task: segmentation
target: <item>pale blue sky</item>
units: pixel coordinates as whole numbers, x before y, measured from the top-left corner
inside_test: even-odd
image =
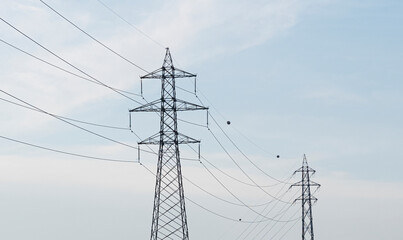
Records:
[[[170,47],[176,64],[182,69],[198,74],[199,98],[211,108],[211,113],[243,151],[266,171],[279,178],[290,175],[300,165],[304,152],[317,174],[314,179],[324,187],[317,194],[319,200],[314,209],[315,231],[317,239],[380,239],[400,240],[403,211],[401,204],[403,197],[401,144],[403,140],[402,121],[403,61],[403,1],[274,0],[256,1],[199,0],[195,1],[103,1],[155,40]],[[138,164],[102,162],[55,154],[0,139],[0,225],[4,226],[0,238],[13,240],[28,239],[145,239],[149,237],[154,181],[153,177]],[[128,125],[128,109],[139,105],[109,90],[81,80],[38,62],[0,42],[0,88],[53,113],[82,120],[123,127]],[[72,27],[38,1],[30,0],[5,0],[0,12],[1,17],[100,80],[114,87],[139,93],[139,76],[145,74],[115,56]],[[131,160],[137,160],[137,151],[95,137],[39,113],[35,113],[1,101],[0,135],[56,149],[95,156]],[[49,0],[47,2],[104,43],[147,70],[153,70],[161,66],[164,50],[113,15],[96,1],[71,1]],[[190,239],[236,239],[248,225],[219,218],[187,202]],[[180,123],[180,127],[185,134],[202,140],[202,155],[234,177],[247,181],[218,145],[206,129]],[[255,215],[247,209],[227,205],[207,195],[185,180],[185,195],[212,210],[232,218],[254,219]],[[183,174],[205,189],[233,202],[237,201],[221,188],[198,162],[183,161]],[[51,62],[74,71],[21,36],[0,21],[0,38]],[[212,123],[212,130],[246,171],[261,184],[274,183],[253,168]],[[153,114],[133,115],[133,130],[144,139],[158,131],[158,116]],[[236,194],[250,204],[270,200],[256,188],[248,188],[228,179],[214,171]],[[134,146],[138,139],[128,131],[83,126]],[[158,98],[159,82],[145,82],[144,89],[147,100]],[[205,123],[205,113],[189,113],[180,117],[201,124]],[[267,234],[277,240],[293,223],[282,229],[280,224]],[[283,239],[300,238],[300,225],[299,221]],[[151,169],[155,168],[155,156],[142,154],[142,162]],[[178,90],[178,96],[197,103],[195,96]],[[182,155],[191,158],[197,157],[188,147],[182,147]],[[193,82],[180,80],[178,85],[193,91]],[[241,135],[239,131],[265,150],[257,148]],[[261,235],[251,235],[244,239],[266,239]],[[299,206],[295,205],[290,210],[291,216]],[[0,93],[1,98],[12,99]]]

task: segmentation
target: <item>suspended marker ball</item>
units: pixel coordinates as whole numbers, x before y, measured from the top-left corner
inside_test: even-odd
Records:
[[[229,121],[227,121],[227,125],[230,125],[232,123]]]
[[[277,155],[277,158],[280,158],[280,155]]]

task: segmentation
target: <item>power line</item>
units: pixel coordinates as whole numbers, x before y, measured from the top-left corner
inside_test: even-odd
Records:
[[[111,52],[118,56],[122,59],[141,70],[147,73],[150,72],[146,70],[133,62],[120,54],[103,43],[94,37],[84,30],[68,19],[64,16],[49,5],[42,0],[39,1],[41,2],[50,9],[65,20],[83,33],[99,44],[107,49]]]
[[[178,86],[176,86],[176,88],[181,90],[187,93],[194,95],[196,93],[193,92]]]
[[[244,207],[244,205],[242,204],[237,203],[230,201],[227,200],[209,192],[198,185],[194,183],[194,182],[189,179],[185,177],[182,177],[190,183],[198,188],[202,191],[215,198],[226,203],[237,206],[241,206]],[[271,203],[273,201],[270,201],[265,203],[259,204],[248,204],[249,207],[259,207],[267,205]]]
[[[126,23],[138,32],[140,33],[153,42],[164,49],[165,49],[165,46],[160,43],[154,39],[150,37],[150,36],[140,29],[128,21],[115,11],[110,7],[103,2],[99,0],[96,0],[116,16]]]
[[[178,118],[178,121],[186,123],[192,125],[205,128],[208,127],[206,125],[202,125],[202,124],[195,123],[185,120]]]
[[[105,3],[99,0],[96,0],[101,4],[116,16],[125,22],[134,29],[138,32],[140,33],[153,42],[160,47],[164,49],[166,48],[165,46],[158,41],[153,38],[149,35],[133,24],[131,23],[119,14]],[[179,65],[175,58],[172,57],[173,60]],[[178,88],[186,91],[188,91],[181,88],[177,87]],[[190,92],[189,90],[189,92],[193,94],[193,92]]]
[[[222,187],[236,199],[241,203],[247,208],[256,214],[259,215],[264,218],[268,220],[275,221],[280,221],[278,220],[273,218],[269,218],[269,217],[263,215],[252,208],[244,202],[231,191],[213,174],[212,173],[203,163],[204,162],[200,162],[205,169],[209,172]],[[272,201],[274,201],[273,199]]]
[[[241,205],[250,209],[254,212],[256,213],[257,212],[252,210],[254,209],[249,208],[253,206],[252,205],[248,205],[246,204],[242,201],[233,193],[212,173],[202,162],[200,162],[203,166],[216,181],[228,192],[239,201],[243,204]],[[216,169],[224,174],[229,177],[242,183],[246,185],[255,187],[259,187],[259,186],[246,183],[239,180],[226,173],[217,167],[205,158],[206,157],[200,156],[203,160],[207,162],[211,165]],[[196,152],[197,151],[190,146],[189,146],[192,150]],[[274,201],[276,199],[274,199],[267,203],[268,204]],[[280,198],[275,197],[278,199]],[[257,213],[260,215],[262,214]],[[278,200],[277,203],[279,202]],[[262,187],[261,185],[260,187]],[[282,202],[284,202],[283,200]],[[265,217],[264,215],[263,217]]]
[[[244,184],[251,186],[255,186],[260,188],[263,187],[269,187],[277,185],[281,183],[285,184],[289,184],[291,183],[281,180],[280,180],[272,176],[266,172],[262,169],[249,158],[237,145],[229,136],[224,130],[218,123],[214,117],[212,116],[210,112],[208,112],[208,114],[213,120],[223,133],[228,139],[249,162],[256,168],[264,174],[270,178],[277,181],[278,183],[270,185],[262,186],[258,184],[254,183],[255,184],[249,184],[233,177],[221,171],[224,174],[232,179]],[[229,152],[224,149],[224,147],[208,126],[207,127],[208,129],[224,150],[231,159],[234,159],[230,156]],[[188,93],[190,93],[196,96],[202,105],[204,106],[204,104],[198,96],[197,97],[196,90],[194,93],[185,89],[178,87],[176,87]],[[208,163],[220,171],[220,169],[219,169],[209,162],[207,161]],[[200,92],[206,99],[208,101],[211,103],[204,95],[204,94]],[[214,109],[220,114],[217,109],[213,106]],[[240,169],[240,167],[236,162],[236,164]],[[250,139],[247,140],[253,143]],[[246,136],[242,134],[245,138],[247,138]],[[244,172],[242,169],[240,170]],[[239,132],[241,131],[236,130]],[[257,146],[259,145],[254,144]],[[221,116],[224,118],[222,115]]]
[[[260,186],[249,176],[251,175],[247,174],[245,170],[243,170],[233,157],[230,155],[228,151],[218,139],[210,129],[209,130],[210,132],[214,138],[218,143],[227,155],[233,162],[249,180],[257,186]],[[280,201],[286,204],[292,204],[289,202],[287,202],[280,199],[276,197],[269,193],[261,187],[257,187],[269,196],[278,201]]]
[[[299,222],[295,221],[297,222],[294,222],[288,230],[283,233],[283,235],[278,239],[281,240],[287,235],[285,234],[288,234],[290,232],[293,227],[295,227],[295,225]]]
[[[278,217],[279,215],[279,219],[282,219],[285,215],[287,212],[287,211],[291,209],[292,205],[288,205],[286,209],[285,210],[283,209],[287,206],[285,205],[283,205],[280,210],[280,212],[275,216]],[[248,239],[249,239],[249,235],[253,233],[257,226],[256,226],[251,230],[242,238],[243,240]],[[266,224],[259,232],[255,233],[255,238],[270,225],[270,223],[266,223]],[[289,218],[294,220],[290,221],[290,222],[299,220],[300,218],[301,217],[294,218],[295,215]],[[279,223],[280,222],[274,222],[270,229],[268,230],[271,231],[275,226],[275,225]],[[293,198],[298,193],[296,193],[291,197]],[[271,208],[269,212],[272,210]],[[240,235],[239,237],[236,239],[239,239]]]
[[[90,125],[99,127],[115,129],[122,130],[129,130],[129,128],[112,126],[101,124],[93,123],[80,120],[74,119],[53,114],[54,115],[58,117],[66,120],[80,123]],[[0,97],[0,100],[11,104],[31,110],[44,113],[34,108],[23,105],[6,99]]]
[[[282,227],[270,238],[273,238],[278,235],[279,231],[280,233],[281,231],[287,224],[287,223],[283,224]],[[261,240],[265,239],[266,235],[271,231],[272,228],[273,230],[273,226],[269,231],[264,234],[260,239]],[[297,209],[297,211],[290,217],[292,218],[296,216],[299,211],[299,209]],[[299,221],[296,221],[297,220],[301,219],[301,217],[299,217],[297,218],[296,219],[294,225],[295,224]],[[257,235],[256,237],[252,238],[252,240],[256,239]]]
[[[258,184],[251,179],[247,173],[243,170],[235,160],[229,153],[218,139],[211,130],[209,127],[208,129],[212,135],[221,147],[226,153],[230,158],[237,166],[253,183],[254,184],[247,183],[235,178],[228,174],[224,172],[218,168],[210,162],[205,159],[208,163],[228,177],[243,184],[260,188],[267,187],[272,187],[277,185],[281,183],[285,184],[289,184],[286,182],[282,181],[278,183],[274,184],[268,185],[263,186]],[[214,118],[215,123],[220,127],[216,121]],[[189,147],[194,151],[195,151],[190,145]],[[246,155],[245,155],[247,159],[251,161]],[[200,99],[201,104],[204,105],[201,101]],[[209,114],[210,116],[212,115],[210,114]]]
[[[5,91],[0,89],[0,91],[9,96],[29,106],[29,107],[7,100],[1,98],[1,100],[5,100],[5,101],[10,103],[19,105],[21,107],[35,111],[45,114],[46,114],[59,120],[70,125],[80,129],[84,131],[107,140],[114,142],[121,145],[142,151],[147,153],[156,154],[155,152],[141,149],[135,147],[130,145],[113,139],[100,134],[82,127],[77,125],[70,122],[68,121],[74,121],[92,125],[94,125],[106,127],[111,127],[111,126],[96,124],[91,123],[78,120],[71,119],[59,116],[49,112],[43,110],[19,98]],[[133,131],[130,132],[134,133]]]
[[[247,232],[249,230],[249,232],[243,237],[243,239],[247,239],[248,236],[257,228],[259,224],[256,225],[255,224],[251,230],[250,231],[249,228],[253,225],[249,225],[235,240],[237,240],[241,238],[243,234]],[[283,209],[287,206],[285,205],[284,204],[280,210],[280,212],[275,215],[276,217],[280,215],[283,215],[290,209],[291,205],[289,205],[287,209]],[[275,202],[273,206],[268,210],[266,214],[268,214],[271,212],[272,212],[279,202],[277,202],[279,201]],[[281,196],[282,199],[288,191],[287,189]],[[283,189],[285,186],[284,184],[283,186],[279,191],[278,193],[280,193]],[[264,212],[265,212],[268,206],[267,206],[261,211]],[[256,216],[255,220],[257,220],[259,217],[260,216]],[[296,194],[290,198],[292,199],[294,198]],[[291,175],[290,179],[292,177]]]
[[[30,110],[35,111],[53,116],[70,121],[72,121],[90,125],[101,127],[117,129],[125,130],[129,130],[138,137],[139,137],[137,134],[130,129],[128,128],[117,127],[106,125],[92,123],[74,119],[61,116],[50,113],[43,111],[38,108],[31,107],[20,104],[3,98],[0,98],[0,100],[25,108]],[[154,155],[158,154],[150,148],[151,151],[143,150],[144,149],[139,149],[137,150],[142,151],[147,153],[156,154]],[[185,160],[199,161],[200,160],[183,158]],[[14,98],[16,97],[10,95],[6,93],[8,95]],[[4,93],[4,91],[0,89],[0,91]],[[22,102],[26,103],[23,101],[22,101]]]
[[[233,180],[247,186],[254,187],[261,187],[263,188],[272,187],[272,185],[257,185],[245,182],[239,179],[232,176],[219,168],[210,161],[205,158],[205,157],[201,155],[201,159],[206,162],[215,169],[220,172],[224,175]],[[190,146],[189,146],[193,151],[197,153],[197,151],[193,148]]]
[[[53,67],[57,69],[62,71],[79,78],[96,84],[98,85],[105,86],[101,84],[100,83],[89,78],[87,78],[72,72],[49,62],[34,55],[8,42],[1,39],[0,40],[0,41],[9,46],[31,57],[35,59]],[[115,88],[112,87],[110,88],[120,92],[137,96],[141,96],[142,95],[131,92]]]
[[[125,57],[118,53],[114,50],[107,46],[84,30],[70,20],[59,12],[53,8],[48,4],[42,0],[40,0],[42,3],[50,9],[69,23],[75,27],[93,40],[100,44],[100,45],[104,47],[121,58],[147,73],[149,73],[149,71],[148,71],[129,60]],[[96,0],[109,10],[121,19],[127,23],[135,29],[142,34],[161,47],[165,49],[165,47],[161,44],[139,29],[126,20],[122,17],[116,12],[100,0]],[[191,124],[205,127],[202,125],[193,123],[184,121],[185,120],[180,120],[182,121]],[[185,89],[182,90],[186,91]]]
[[[263,222],[270,221],[271,219],[262,220],[258,221],[247,221],[249,220],[243,221],[245,220],[239,221],[239,219],[235,219],[216,212],[207,208],[196,202],[192,200],[187,197],[185,197],[186,199],[187,200],[204,210],[212,214],[224,219],[236,222],[245,223],[250,223],[248,224]],[[148,168],[143,164],[140,163],[141,166],[145,168],[148,172],[155,176],[155,174]],[[294,221],[296,220],[291,220]]]
[[[51,148],[41,146],[23,141],[3,136],[0,135],[0,138],[17,143],[45,150],[49,151],[77,157],[86,158],[95,160],[99,160],[113,162],[135,163],[139,163],[135,161],[124,160],[114,159],[107,158],[95,157],[87,155],[78,154],[64,151],[58,150]]]
[[[137,149],[137,147],[132,146],[128,144],[121,142],[92,131],[77,125],[59,117],[51,113],[41,109],[17,97],[1,89],[0,88],[0,92],[2,92],[8,96],[9,96],[41,112],[59,120],[72,126],[80,129],[91,134],[102,138],[113,142],[130,148]]]
[[[261,172],[268,177],[278,182],[279,183],[289,184],[291,183],[285,182],[274,177],[267,173],[256,164],[242,151],[228,135],[218,123],[213,116],[209,113],[210,117],[213,119],[214,123],[218,126],[221,131],[232,144],[252,165]],[[276,183],[275,185],[277,185]],[[211,130],[210,131],[211,133]]]
[[[221,147],[227,155],[240,170],[241,170],[244,175],[260,189],[265,193],[270,196],[276,200],[280,201],[287,204],[291,204],[290,202],[286,202],[274,196],[266,191],[255,182],[240,166],[230,154],[223,145],[218,139],[215,135],[211,130],[212,129],[208,128],[209,131],[217,142]],[[261,170],[261,171],[265,173],[265,172],[256,165],[239,149],[231,139],[230,140],[243,155],[257,168]],[[265,174],[276,180],[280,182],[272,186],[277,185],[281,183],[285,184],[289,184],[288,183],[276,179],[267,174]],[[221,127],[217,122],[215,119],[213,119],[214,121],[224,134],[229,138],[227,134],[225,133]],[[205,105],[203,103],[199,98],[200,103],[203,105]],[[209,114],[210,116],[212,115],[210,114]]]
[[[99,83],[103,86],[108,88],[122,96],[131,100],[139,104],[141,104],[140,102],[124,94],[109,86],[97,79],[88,74],[61,57],[44,46],[14,26],[2,18],[0,16],[0,20],[2,21],[19,33],[42,48],[60,60],[72,67],[78,71],[82,73],[86,76]]]
[[[232,179],[237,180],[241,183],[242,183],[248,186],[255,187],[259,187],[239,180],[230,175],[223,171],[219,168],[206,159],[204,156],[200,155],[201,159],[206,162],[210,164],[212,166],[217,170],[224,174]],[[210,175],[221,185],[226,189],[226,191],[236,198],[237,198],[235,194],[231,191],[230,191],[228,187],[226,187],[224,183],[218,179],[218,177],[213,173],[200,161],[200,162]],[[258,205],[248,205],[244,203],[241,201],[242,204],[238,204],[231,202],[234,205],[243,206],[248,208],[249,207],[254,207]],[[264,204],[261,204],[261,206],[270,204],[271,203],[275,200],[274,199]],[[197,153],[197,152],[195,149],[188,145],[193,151]],[[289,179],[293,176],[291,174],[288,179]],[[281,189],[282,189],[287,185],[283,185],[283,186]],[[283,197],[285,193],[280,197],[281,198]],[[207,194],[211,195],[213,194],[209,193]],[[216,197],[217,199],[217,196],[213,196]],[[280,192],[282,190],[278,191]],[[265,186],[260,186],[263,187]],[[226,201],[228,200],[223,200]]]
[[[244,138],[253,145],[257,148],[266,153],[272,156],[276,156],[276,155],[270,152],[269,152],[264,148],[260,146],[253,141],[249,138],[243,133],[238,129],[232,125],[231,124],[231,128],[235,130],[237,132]],[[198,88],[197,89],[197,93],[201,93],[199,94],[204,97],[204,98],[210,105],[218,114],[223,120],[227,121],[227,120],[223,114],[216,108],[203,92]],[[198,98],[200,102],[201,100],[198,95],[194,93],[194,95]]]
[[[213,119],[214,123],[218,126],[221,131],[225,136],[240,153],[256,168],[265,175],[270,178],[280,183],[291,184],[287,182],[285,182],[274,177],[269,174],[262,169],[249,158],[237,145],[229,136],[224,130],[218,123],[214,117],[212,116],[210,112],[209,111],[209,116]],[[212,132],[211,129],[209,129],[211,133],[212,133],[214,138],[218,141],[218,140]],[[197,94],[196,96],[199,100],[202,105],[204,105],[200,98],[197,97]],[[222,144],[220,143],[219,143],[222,147],[223,148],[224,148]],[[278,184],[274,184],[273,186],[277,185]],[[226,149],[225,152],[227,152]]]

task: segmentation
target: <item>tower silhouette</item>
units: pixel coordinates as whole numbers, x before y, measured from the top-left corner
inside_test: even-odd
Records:
[[[313,220],[312,211],[312,201],[316,202],[317,198],[312,195],[311,191],[311,187],[320,187],[320,184],[311,181],[311,177],[316,171],[308,166],[306,155],[304,153],[302,167],[295,171],[294,174],[300,172],[302,175],[302,180],[290,186],[292,187],[299,186],[303,189],[300,197],[294,201],[301,201],[302,205],[302,240],[314,240]]]
[[[176,68],[174,67],[169,48],[167,48],[164,60],[162,67],[141,77],[141,79],[161,79],[161,98],[131,110],[129,112],[159,112],[160,116],[160,131],[148,138],[138,143],[139,145],[146,144],[150,144],[159,145],[156,179],[153,211],[151,233],[151,240],[160,240],[165,239],[178,240],[188,240],[189,238],[185,204],[184,191],[182,177],[179,144],[199,143],[201,142],[178,132],[177,119],[177,112],[182,111],[203,110],[207,110],[208,108],[185,101],[176,98],[176,79],[181,78],[185,78],[196,77],[196,75]]]

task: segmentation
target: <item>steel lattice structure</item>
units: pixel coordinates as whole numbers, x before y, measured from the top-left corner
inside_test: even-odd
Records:
[[[189,238],[185,205],[184,191],[182,177],[179,144],[200,143],[200,141],[179,133],[177,125],[177,111],[206,110],[209,108],[184,101],[176,98],[176,89],[175,80],[178,78],[185,78],[196,77],[196,75],[187,72],[174,67],[171,55],[169,49],[167,48],[162,68],[145,75],[141,79],[161,79],[161,98],[157,100],[131,110],[129,112],[159,112],[160,116],[160,131],[156,134],[138,143],[139,145],[144,144],[159,144],[157,169],[151,233],[151,240],[156,240],[169,239],[174,240],[178,239],[183,240],[188,240]]]
[[[311,187],[320,187],[320,184],[313,182],[310,178],[315,172],[315,170],[309,167],[306,156],[304,154],[302,167],[296,170],[294,174],[300,172],[302,175],[302,180],[292,185],[291,187],[296,186],[300,186],[302,189],[302,195],[294,201],[302,201],[302,240],[314,240],[313,222],[312,209],[312,201],[316,202],[317,198],[313,196],[311,191]]]

